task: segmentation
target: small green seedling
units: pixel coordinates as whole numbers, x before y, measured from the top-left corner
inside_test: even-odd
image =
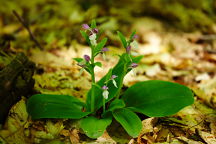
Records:
[[[111,69],[108,72],[102,79],[97,82],[95,80],[95,74],[94,70],[96,66],[102,67],[101,62],[95,62],[95,57],[100,54],[104,55],[109,49],[105,47],[107,41],[107,37],[98,42],[99,35],[99,31],[96,26],[96,22],[93,20],[90,26],[86,24],[83,24],[83,30],[79,31],[91,48],[91,56],[85,54],[83,58],[74,58],[78,63],[82,70],[86,70],[91,75],[92,81],[92,86],[87,95],[86,102],[85,104],[73,96],[63,95],[35,94],[27,100],[27,110],[33,119],[49,118],[76,119],[80,119],[80,126],[86,135],[91,138],[96,138],[100,137],[111,123],[113,118],[120,123],[130,136],[137,137],[141,131],[142,125],[140,118],[138,117],[136,113],[140,113],[150,117],[161,117],[173,115],[186,106],[193,104],[194,100],[192,91],[185,86],[175,83],[158,80],[150,80],[137,83],[130,87],[122,94],[121,92],[123,84],[123,80],[126,74],[138,66],[138,62],[141,60],[142,56],[135,57],[131,55],[131,48],[138,46],[136,41],[137,37],[134,31],[127,41],[121,32],[117,32],[126,52],[119,56],[119,62]]]

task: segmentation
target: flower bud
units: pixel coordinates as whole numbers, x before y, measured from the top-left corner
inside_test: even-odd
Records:
[[[131,48],[130,44],[128,47],[127,45],[126,52],[129,53],[130,53],[131,49]]]
[[[112,74],[111,79],[114,79],[118,77],[119,76],[113,75]]]
[[[88,62],[90,61],[90,57],[88,55],[84,55],[84,59]]]
[[[133,37],[133,40],[140,38],[139,37],[136,33]]]
[[[104,90],[108,90],[108,88],[105,84],[102,88]]]
[[[102,48],[101,52],[105,52],[110,50],[106,47],[105,47],[103,48]]]
[[[86,30],[90,29],[90,28],[88,24],[84,24],[83,23],[82,28]]]
[[[132,63],[131,66],[131,68],[135,68],[139,65],[136,63]]]

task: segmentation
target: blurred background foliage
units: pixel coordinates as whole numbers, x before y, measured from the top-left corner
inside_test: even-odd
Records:
[[[206,34],[211,34],[216,32],[216,28],[214,24],[216,20],[216,0],[198,0],[194,1],[184,0],[110,0],[37,0],[33,1],[21,0],[0,0],[0,34],[1,38],[0,45],[4,39],[14,40],[16,39],[15,47],[18,48],[28,49],[34,46],[33,42],[26,40],[29,34],[25,31],[21,31],[24,29],[19,23],[16,18],[12,13],[12,10],[16,10],[30,25],[33,32],[38,39],[47,49],[56,48],[63,46],[70,46],[73,39],[79,40],[80,35],[78,31],[79,31],[82,23],[86,23],[95,18],[99,24],[102,31],[115,42],[116,29],[128,34],[132,31],[132,26],[135,21],[139,21],[139,18],[144,17],[150,17],[162,21],[167,27],[176,28],[187,32],[200,31]]]

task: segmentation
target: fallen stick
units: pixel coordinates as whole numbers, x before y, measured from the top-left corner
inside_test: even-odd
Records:
[[[26,28],[29,34],[32,41],[42,50],[43,50],[43,48],[37,40],[33,34],[30,28],[29,27],[28,23],[26,22],[25,21],[14,9],[13,12],[13,13],[21,24]]]

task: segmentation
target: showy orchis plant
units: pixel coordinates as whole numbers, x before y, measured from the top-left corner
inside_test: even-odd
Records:
[[[99,31],[94,20],[93,20],[90,27],[88,24],[83,24],[80,32],[87,42],[91,49],[91,56],[86,54],[81,58],[74,58],[78,63],[82,70],[86,70],[91,75],[92,81],[92,86],[87,94],[86,103],[84,103],[72,96],[64,95],[36,94],[29,98],[27,102],[27,112],[31,115],[32,119],[51,118],[80,119],[80,127],[89,138],[96,138],[102,135],[106,129],[111,124],[113,117],[120,123],[130,136],[137,137],[142,129],[142,124],[140,119],[136,113],[140,113],[152,117],[160,117],[173,115],[186,106],[191,105],[194,101],[193,94],[191,90],[185,86],[175,83],[158,80],[151,80],[137,83],[130,87],[124,92],[122,94],[123,79],[127,73],[138,66],[138,62],[141,60],[142,56],[135,57],[131,55],[131,49],[138,47],[136,40],[139,37],[133,32],[127,41],[121,32],[117,32],[126,52],[119,56],[119,62],[112,68],[108,72],[102,79],[97,82],[95,80],[95,74],[94,70],[95,66],[102,66],[101,62],[95,62],[95,57],[100,54],[104,55],[109,49],[105,45],[108,38],[104,38],[99,42]]]

